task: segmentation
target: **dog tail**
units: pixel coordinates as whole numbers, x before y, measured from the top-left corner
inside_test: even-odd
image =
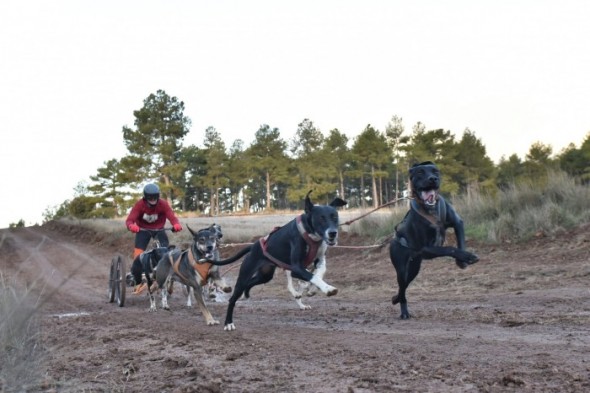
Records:
[[[208,262],[214,265],[218,266],[222,266],[230,264],[240,259],[245,255],[251,251],[253,245],[249,245],[241,250],[236,254],[235,255],[223,260],[213,261],[215,260],[209,260]]]

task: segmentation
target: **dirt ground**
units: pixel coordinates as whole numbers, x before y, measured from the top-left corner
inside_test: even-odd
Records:
[[[285,275],[279,270],[272,282],[252,289],[251,299],[238,301],[234,315],[237,331],[223,331],[226,301],[208,301],[209,307],[221,325],[207,326],[197,309],[186,307],[182,291],[177,287],[171,300],[171,311],[148,312],[149,302],[145,295],[135,296],[128,293],[124,308],[106,301],[108,270],[111,258],[118,252],[129,254],[132,237],[116,239],[111,235],[51,222],[43,226],[0,231],[2,237],[0,267],[4,274],[38,289],[40,278],[46,280],[40,317],[46,357],[47,390],[97,392],[521,392],[590,392],[590,224],[551,238],[542,236],[524,244],[481,245],[468,242],[468,247],[480,256],[480,262],[462,271],[449,258],[426,262],[407,294],[414,319],[399,320],[399,307],[390,303],[397,286],[387,249],[330,248],[326,281],[340,290],[333,298],[320,294],[303,300],[313,308],[302,312],[287,292]],[[368,246],[368,240],[342,233],[339,246]],[[238,271],[230,265],[222,270],[233,286]],[[232,255],[238,248],[222,248],[222,257]]]

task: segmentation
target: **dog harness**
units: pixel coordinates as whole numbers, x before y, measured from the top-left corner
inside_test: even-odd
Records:
[[[302,220],[302,215],[296,216],[297,229],[307,244],[306,256],[303,262],[303,265],[306,269],[316,258],[318,250],[322,242],[322,238],[315,234],[311,234],[305,230]],[[272,262],[283,269],[291,271],[292,269],[290,265],[272,256],[267,250],[267,244],[269,237],[282,227],[276,227],[267,235],[259,240],[264,256]]]
[[[416,200],[412,199],[410,203],[410,208],[431,225],[436,231],[437,237],[435,241],[435,245],[443,245],[445,240],[445,230],[444,221],[446,218],[446,204],[443,199],[442,203],[437,195],[437,200],[436,211],[432,212],[432,213]],[[396,238],[404,247],[412,248],[404,237],[405,230],[404,229],[407,224],[406,221],[409,211],[400,224],[397,225],[395,229],[396,234]]]
[[[445,230],[444,221],[446,218],[446,204],[443,199],[442,203],[439,198],[437,194],[437,200],[436,211],[431,213],[430,211],[426,209],[420,204],[416,200],[412,200],[410,204],[412,209],[431,224],[431,226],[436,229],[437,237],[435,244],[439,245],[443,245],[445,240]]]
[[[186,281],[188,281],[187,278],[182,275],[179,269],[180,264],[183,254],[186,253],[190,264],[196,271],[199,275],[201,279],[200,285],[205,285],[207,282],[209,270],[212,265],[210,262],[205,262],[199,263],[194,256],[193,248],[192,247],[188,250],[186,250],[179,254],[178,258],[175,260],[172,259],[172,255],[169,253],[169,258],[175,273]]]

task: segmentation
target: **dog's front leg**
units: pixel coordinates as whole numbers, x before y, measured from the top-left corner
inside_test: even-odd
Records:
[[[456,263],[459,268],[464,269],[469,265],[477,262],[479,259],[476,255],[465,251],[465,241],[464,226],[463,221],[458,213],[454,209],[450,204],[447,204],[447,219],[450,223],[454,230],[458,250],[454,256]]]
[[[316,261],[314,265],[314,269],[312,270],[313,274],[317,276],[321,279],[323,280],[323,278],[327,269],[326,266],[326,262],[325,255],[321,255]],[[308,288],[307,292],[307,296],[313,296],[315,295],[318,288],[314,285],[312,285]]]
[[[170,310],[170,308],[168,304],[168,294],[169,294],[167,289],[169,284],[169,281],[172,279],[171,276],[168,276],[162,290],[160,291],[161,295],[161,300],[162,308],[166,310]]]
[[[302,279],[309,282],[319,288],[322,292],[328,296],[332,296],[337,294],[338,289],[328,284],[319,276],[310,272],[304,268],[298,265],[293,265],[292,269],[295,279],[296,278]]]
[[[192,287],[187,285],[186,287],[188,295],[187,296],[187,301],[186,306],[188,307],[192,307],[192,301],[193,291],[194,291]]]
[[[328,296],[337,295],[338,289],[326,283],[321,276],[312,273],[302,266],[305,256],[304,252],[306,248],[306,246],[303,239],[299,239],[299,243],[292,243],[291,250],[291,261],[292,277],[300,279],[309,282],[319,288],[322,292]],[[318,250],[318,257],[324,257],[327,246],[324,242]]]
[[[315,275],[314,274],[312,278],[309,282],[316,286],[320,289],[320,290],[328,296],[332,296],[337,294],[338,290],[338,289],[328,284],[322,279]]]
[[[149,286],[148,289],[148,294],[150,301],[150,312],[154,312],[157,311],[156,302],[156,300],[153,292],[151,288]]]
[[[219,321],[214,318],[207,307],[204,301],[202,292],[202,288],[196,284],[196,281],[193,285],[195,286],[192,292],[199,308],[202,314],[206,321],[206,325],[218,325]]]

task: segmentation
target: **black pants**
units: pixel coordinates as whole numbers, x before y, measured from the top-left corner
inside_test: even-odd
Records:
[[[135,239],[135,247],[145,251],[149,243],[152,238],[158,238],[161,247],[168,247],[169,241],[166,231],[163,230],[157,231],[142,230],[136,234]]]

